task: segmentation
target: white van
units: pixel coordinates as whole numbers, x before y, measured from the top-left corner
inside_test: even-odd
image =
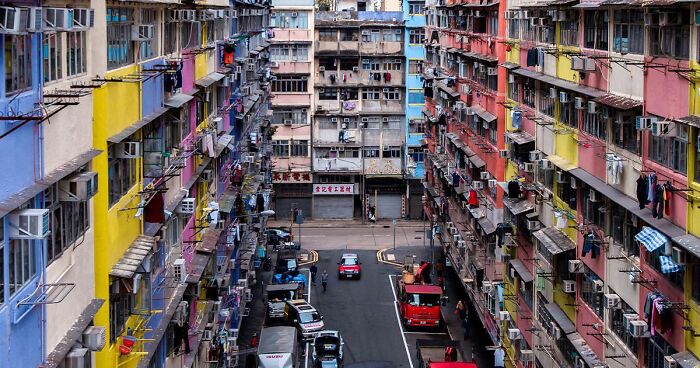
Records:
[[[298,356],[298,350],[297,331],[295,327],[283,326],[267,327],[262,330],[258,347],[258,368],[297,368]]]

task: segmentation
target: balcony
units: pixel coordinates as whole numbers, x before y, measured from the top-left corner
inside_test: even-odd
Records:
[[[326,69],[322,72],[319,72],[315,82],[316,86],[326,86],[330,87],[335,86],[357,85],[363,82],[364,80],[359,72],[357,72],[350,70],[332,70]],[[336,80],[332,83],[332,76]],[[345,76],[345,81],[343,80],[343,76]]]
[[[357,55],[359,52],[359,41],[316,41],[315,54],[334,54],[353,55]]]
[[[404,113],[404,105],[403,100],[363,100],[360,107],[363,112],[371,112],[394,113]]]
[[[312,64],[308,61],[273,61],[271,67],[274,73],[279,74],[311,74],[311,70]]]
[[[388,85],[398,85],[396,86],[404,85],[404,71],[389,71],[391,78],[388,83],[383,75],[388,71],[377,71],[372,72],[363,70],[359,74],[361,83],[365,85],[375,85],[379,86]],[[370,74],[374,75],[377,73],[381,74],[380,80],[375,80],[374,78],[370,78]]]
[[[362,164],[360,158],[320,158],[316,157],[314,160],[314,168],[317,173],[328,172],[362,172]]]
[[[272,106],[296,106],[307,107],[311,106],[311,93],[273,93],[274,97],[272,100]]]
[[[339,136],[341,130],[335,129],[319,129],[315,132],[314,141],[315,143],[327,145],[334,144],[340,146],[345,145],[345,142],[341,142]],[[357,145],[362,145],[361,133],[359,129],[347,129],[346,133],[348,136],[348,142]]]
[[[385,41],[381,41],[377,42],[362,42],[360,45],[360,52],[364,55],[387,55],[402,54],[403,50],[403,42]]]
[[[365,168],[364,173],[370,175],[402,175],[402,158],[366,158],[365,161]]]
[[[285,42],[313,42],[313,30],[309,29],[293,29],[280,28],[276,29],[275,28],[274,37],[269,40],[274,43]]]

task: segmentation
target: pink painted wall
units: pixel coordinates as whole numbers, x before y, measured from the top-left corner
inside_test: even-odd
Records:
[[[183,241],[187,241],[194,240],[194,236],[195,216],[190,216],[189,221],[185,225],[181,238]],[[185,252],[184,249],[193,247],[197,244],[191,243],[183,243],[183,256],[189,269],[192,259],[195,252],[193,251],[189,252]]]
[[[576,254],[583,262],[589,268],[602,279],[605,279],[605,245],[600,243],[600,252],[596,258],[592,258],[592,253],[588,252],[585,256],[581,257],[581,255],[583,244],[583,235],[579,232],[577,236],[576,242],[577,246],[576,250]],[[583,217],[580,214],[580,210],[577,214],[577,223],[584,223]],[[582,197],[579,194],[579,204]]]
[[[195,54],[183,54],[183,60],[182,77],[183,81],[182,92],[184,93],[188,93],[194,89],[195,65]]]
[[[684,174],[678,173],[655,162],[648,159],[644,161],[644,170],[651,170],[656,172],[657,176],[657,180],[663,182],[670,181],[675,188],[687,188],[687,178]],[[680,227],[685,228],[687,219],[687,201],[680,196],[682,192],[673,193],[671,200],[671,213],[670,220],[672,222]],[[648,136],[645,139],[645,145],[648,145]]]
[[[673,302],[683,302],[683,291],[674,286],[652,268],[643,262],[641,266],[643,276],[648,279],[657,280],[656,289],[664,295],[669,300]],[[662,335],[677,351],[684,351],[684,335],[683,331],[684,320],[675,310],[672,314],[672,327],[668,332]],[[649,290],[645,288],[641,288],[640,297],[640,306],[643,307],[646,300],[646,296]],[[647,253],[643,251],[645,260],[646,260]],[[641,318],[645,318],[642,312]]]
[[[273,71],[278,74],[291,73],[310,73],[312,68],[311,66],[311,62],[296,62],[281,61],[277,62],[279,66]],[[328,75],[333,74],[332,71],[329,71]]]
[[[606,142],[586,133],[582,129],[579,133],[579,138],[581,142],[587,142],[578,146],[578,166],[602,180],[606,182],[606,161],[605,157],[606,151]]]
[[[585,77],[579,80],[579,84],[584,85],[606,91],[608,90],[608,80],[610,73],[610,69],[608,65],[606,65],[608,59],[600,59],[596,64],[596,71],[591,73],[584,73]],[[584,49],[583,54],[588,55],[607,56],[609,53],[590,49]],[[582,37],[583,37],[583,32],[579,32]]]
[[[273,101],[274,101],[274,105],[281,106],[297,105],[302,106],[309,106],[311,103],[311,94],[283,94],[275,93]]]
[[[528,343],[528,346],[533,346],[533,333],[531,330],[533,326],[533,322],[534,314],[528,306],[523,298],[518,294],[518,305],[519,310],[517,314],[516,323],[517,328],[520,329],[522,335]]]
[[[590,333],[601,332],[603,331],[595,331],[594,327],[584,326],[585,325],[590,325],[596,323],[602,326],[603,322],[598,317],[589,307],[584,300],[579,297],[577,300],[576,304],[578,304],[576,316],[576,329],[589,346],[596,354],[601,359],[604,355],[605,345],[595,337],[587,334]]]
[[[689,94],[688,81],[675,72],[669,72],[662,68],[648,68],[646,72],[645,85],[645,113],[657,115],[665,118],[670,117],[678,118],[688,115],[689,107]],[[656,64],[666,64],[671,68],[688,69],[688,61],[681,61],[647,57],[647,62],[653,61]],[[667,96],[673,96],[673,98],[667,98]]]

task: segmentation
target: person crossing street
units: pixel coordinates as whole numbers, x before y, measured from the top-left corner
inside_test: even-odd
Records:
[[[324,270],[321,276],[321,281],[324,293],[326,292],[328,279],[328,274],[326,270]]]
[[[318,272],[318,269],[315,263],[310,267],[311,281],[313,285],[315,285],[317,272]]]

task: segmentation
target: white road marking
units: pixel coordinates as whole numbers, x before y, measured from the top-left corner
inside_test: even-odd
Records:
[[[309,356],[309,344],[307,341],[305,351],[305,368],[308,368]]]
[[[394,301],[394,307],[398,325],[401,331],[401,335],[407,356],[410,367],[413,368],[413,364],[411,356],[401,321],[398,309],[398,305],[396,297],[396,292],[394,287],[394,283],[392,281],[392,275],[388,275]]]
[[[410,331],[405,331],[402,333],[407,334],[426,335],[445,335],[445,333],[439,332],[428,332]]]

